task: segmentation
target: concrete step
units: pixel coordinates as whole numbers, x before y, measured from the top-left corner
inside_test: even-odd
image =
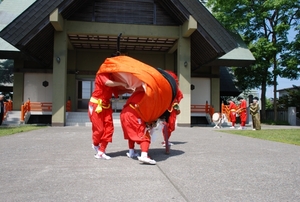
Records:
[[[22,123],[20,123],[21,111],[9,111],[6,118],[3,120],[3,124],[8,125],[18,125]]]
[[[88,116],[88,113],[86,112],[67,112],[66,117],[66,126],[86,126],[91,127],[92,125]],[[115,126],[120,126],[120,113],[115,112],[114,114],[113,112],[113,121]]]
[[[86,112],[67,112],[66,115],[66,126],[86,126],[91,127],[92,125],[88,116],[88,113]],[[17,125],[24,124],[20,122],[21,112],[22,111],[11,111],[7,114],[9,115],[3,121],[3,125]],[[116,112],[114,112],[113,115],[113,121],[115,126],[120,126],[120,113]]]

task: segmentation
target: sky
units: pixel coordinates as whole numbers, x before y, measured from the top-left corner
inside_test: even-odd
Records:
[[[278,81],[277,90],[285,89],[286,88],[290,88],[294,86],[292,85],[300,86],[300,79],[296,80],[292,80],[291,82],[291,80],[279,77],[278,76],[277,83]],[[268,87],[267,88],[266,97],[269,98],[273,98],[274,96],[274,92],[273,94],[274,87],[272,86]],[[260,92],[259,96],[261,96],[261,92],[259,89]],[[277,99],[278,97],[278,92],[277,94]]]

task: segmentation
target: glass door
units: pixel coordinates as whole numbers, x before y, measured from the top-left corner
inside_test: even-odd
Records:
[[[92,93],[94,89],[94,80],[78,80],[77,83],[77,111],[87,111],[88,107],[88,104]]]

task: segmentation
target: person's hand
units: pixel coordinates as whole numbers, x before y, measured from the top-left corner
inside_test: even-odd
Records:
[[[123,87],[127,89],[130,89],[130,87],[127,83],[123,83]]]

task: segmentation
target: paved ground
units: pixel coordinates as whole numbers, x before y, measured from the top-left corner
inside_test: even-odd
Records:
[[[222,133],[217,129],[210,127],[194,127],[190,128],[178,127],[171,139],[174,144],[169,155],[164,154],[164,149],[160,143],[163,137],[159,137],[151,145],[150,155],[157,161],[157,165],[146,165],[126,157],[127,143],[123,140],[121,127],[116,125],[113,143],[109,144],[107,153],[113,157],[111,160],[103,160],[93,159],[94,152],[91,148],[91,127],[48,127],[44,129],[7,136],[0,138],[0,201],[40,201],[89,201],[172,202],[197,202],[216,201],[245,202],[262,201],[279,202],[286,201],[293,202],[300,201],[300,146],[279,143]],[[271,128],[263,125],[263,129]]]

